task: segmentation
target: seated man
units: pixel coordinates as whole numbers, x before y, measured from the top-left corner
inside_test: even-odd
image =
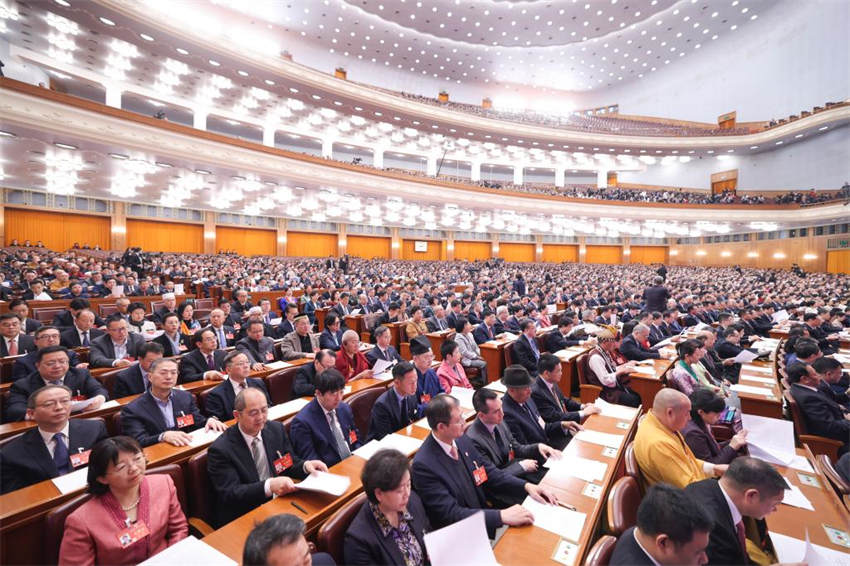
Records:
[[[411,354],[413,358],[413,363],[417,373],[417,396],[419,400],[419,405],[418,410],[420,414],[424,414],[424,408],[431,399],[441,393],[446,393],[443,389],[435,369],[432,368],[434,357],[428,337],[418,337],[411,340],[410,345]]]
[[[822,357],[815,360],[811,365],[820,378],[818,389],[845,409],[850,410],[850,399],[847,393],[850,384],[844,376],[843,367],[840,361],[831,357]]]
[[[33,338],[22,332],[20,319],[13,313],[5,313],[0,316],[0,357],[23,355],[37,349]]]
[[[418,401],[416,397],[417,383],[417,376],[415,368],[411,363],[402,361],[394,366],[392,371],[393,379],[392,386],[379,396],[372,408],[368,440],[378,440],[407,426],[418,417],[417,412]]]
[[[332,367],[316,377],[314,393],[315,398],[299,411],[292,421],[290,430],[295,450],[304,460],[321,460],[329,467],[350,456],[351,452],[362,445],[360,434],[355,425],[352,410],[342,399],[345,382],[341,373]]]
[[[524,318],[519,322],[521,333],[519,337],[512,345],[512,362],[525,368],[532,377],[537,377],[537,367],[540,354],[536,339],[536,326],[533,320],[529,318]]]
[[[27,400],[33,392],[49,384],[59,384],[64,385],[72,390],[72,401],[91,400],[89,405],[85,407],[83,411],[91,411],[99,408],[108,398],[108,394],[105,388],[86,369],[70,368],[68,350],[61,346],[53,345],[37,351],[35,365],[36,371],[29,375],[14,382],[11,387],[4,415],[7,422],[23,420],[27,415]]]
[[[705,510],[712,516],[714,523],[707,548],[708,564],[716,565],[735,564],[756,564],[748,550],[744,518],[751,518],[760,521],[775,510],[782,501],[787,485],[781,474],[771,465],[760,459],[744,456],[734,459],[719,481],[704,480],[693,483],[685,488],[685,493],[693,499],[700,508]],[[757,552],[761,540],[752,547]]]
[[[402,358],[396,348],[391,345],[392,336],[389,328],[383,325],[376,327],[372,334],[375,339],[375,347],[368,351],[365,355],[371,369],[379,359],[390,362],[401,362]]]
[[[108,436],[102,420],[70,419],[72,392],[67,386],[50,384],[35,390],[27,400],[27,420],[34,421],[37,426],[8,442],[0,451],[0,493],[4,494],[70,472],[87,464],[88,453],[94,444]]]
[[[712,517],[682,490],[665,484],[659,484],[649,489],[638,507],[636,526],[627,529],[619,538],[608,566],[700,566],[706,563],[706,549],[713,523]]]
[[[582,405],[565,396],[560,390],[559,385],[563,371],[560,359],[553,354],[545,353],[540,356],[538,364],[539,375],[532,385],[532,391],[531,396],[541,416],[545,422],[575,421],[580,423],[584,417],[602,411],[592,403]]]
[[[312,358],[319,347],[319,338],[310,333],[310,325],[309,318],[305,315],[301,315],[293,318],[294,331],[287,333],[283,338],[281,342],[281,351],[283,360],[292,360],[302,358]],[[294,306],[298,306],[290,304],[288,307]]]
[[[561,452],[543,443],[523,444],[517,442],[504,420],[502,402],[494,390],[482,388],[473,393],[473,402],[476,418],[464,434],[473,444],[482,457],[494,466],[512,475],[536,484],[540,482],[546,471],[541,465],[550,457],[560,458]],[[517,503],[521,504],[524,498],[517,499],[507,495],[495,493],[490,496],[501,508]]]
[[[723,473],[729,465],[712,464],[697,459],[685,442],[680,432],[690,420],[691,403],[687,396],[676,390],[665,387],[656,394],[652,409],[648,412],[640,423],[634,440],[634,452],[644,481],[649,486],[662,482],[683,488],[694,482]]]
[[[315,553],[311,554],[309,545],[304,535],[306,529],[305,524],[300,518],[289,514],[278,514],[270,517],[253,527],[246,540],[241,563],[245,566],[303,566],[312,564],[314,566],[335,566],[335,562],[329,554],[323,553]]]
[[[842,454],[850,449],[850,413],[828,395],[819,389],[820,379],[817,373],[811,367],[797,361],[786,368],[791,394],[796,402],[804,419],[808,433],[838,440],[844,443],[839,452]]]
[[[219,381],[225,378],[222,372],[227,352],[223,349],[217,349],[218,341],[212,329],[207,328],[196,331],[192,336],[191,340],[194,347],[191,351],[181,356],[179,363],[179,383],[184,383],[201,380]]]
[[[26,302],[22,299],[12,299],[9,303],[9,311],[17,315],[21,322],[22,331],[26,334],[33,334],[38,328],[42,326],[42,323],[32,318],[29,318],[29,308]],[[3,290],[8,290],[5,286],[0,285]]]
[[[58,329],[52,326],[41,326],[35,331],[34,338],[37,350],[32,351],[23,356],[17,358],[12,366],[12,380],[14,381],[28,376],[32,373],[36,371],[35,364],[37,355],[37,351],[46,347],[60,344],[60,333]],[[88,364],[80,362],[77,354],[73,350],[69,350],[69,367],[84,369],[88,368]]]
[[[248,357],[252,365],[251,370],[258,371],[264,369],[264,363],[270,363],[276,360],[274,342],[271,338],[264,336],[264,323],[261,321],[253,320],[245,325],[247,335],[236,343],[236,349],[245,353]]]
[[[579,340],[568,337],[574,326],[574,318],[567,316],[561,316],[558,321],[557,328],[555,332],[550,332],[546,335],[545,346],[549,353],[554,353],[572,346],[580,345]]]
[[[279,325],[275,329],[274,327],[276,337],[281,338],[295,331],[296,331],[296,319],[298,316],[298,305],[294,303],[287,303],[283,313],[284,315]],[[266,299],[261,300],[261,307],[264,311],[264,315],[266,315]],[[271,318],[276,318],[273,316],[264,322],[271,324]],[[309,319],[306,314],[303,316],[309,321]],[[309,333],[309,326],[308,328],[308,335]]]
[[[650,331],[649,327],[643,324],[638,324],[634,328],[631,334],[623,338],[619,349],[621,354],[628,360],[633,361],[639,361],[647,359],[657,359],[661,358],[661,354],[657,351],[651,349],[649,341],[649,337]]]
[[[431,432],[415,455],[411,474],[413,486],[423,503],[432,527],[439,528],[449,525],[483,510],[488,536],[493,539],[497,529],[504,525],[519,526],[533,524],[533,515],[520,505],[513,505],[503,510],[489,508],[487,504],[488,494],[508,495],[518,499],[527,494],[541,503],[557,503],[557,498],[548,489],[525,481],[495,467],[477,451],[472,441],[463,436],[464,420],[457,400],[449,395],[441,394],[431,400],[425,412]]]
[[[234,327],[225,324],[226,316],[224,312],[221,308],[216,308],[211,311],[209,317],[209,326],[206,328],[211,328],[216,335],[218,342],[218,348],[223,349],[235,345],[235,331]]]
[[[473,336],[477,344],[481,344],[488,341],[495,339],[497,334],[496,329],[496,315],[491,311],[487,311],[484,315],[483,322],[477,325],[473,332]]]
[[[162,345],[165,357],[171,357],[180,356],[189,351],[190,344],[188,335],[182,334],[180,330],[180,316],[175,313],[168,313],[163,316],[162,325],[163,333],[152,340]]]
[[[570,433],[575,433],[583,429],[579,423],[572,421],[556,421],[548,423],[544,421],[531,397],[532,378],[523,366],[511,365],[506,368],[501,382],[506,386],[507,391],[502,398],[505,421],[518,441],[523,444],[543,443],[560,450],[566,446],[570,438]]]
[[[302,461],[293,450],[282,423],[267,418],[268,402],[265,393],[253,386],[239,391],[234,400],[232,415],[236,420],[236,425],[232,426],[213,442],[208,451],[207,470],[215,498],[214,512],[216,526],[223,525],[261,505],[275,495],[279,496],[296,490],[292,478],[303,479],[314,471],[327,471],[325,464],[320,461]],[[244,354],[235,353],[237,357],[244,362]]]
[[[91,310],[84,308],[75,313],[70,326],[62,330],[60,336],[61,344],[67,348],[90,347],[93,340],[105,334],[103,330],[94,327],[96,323],[95,315]]]
[[[119,399],[127,396],[141,394],[145,392],[149,386],[149,374],[151,365],[155,359],[159,359],[163,357],[163,349],[160,344],[153,342],[147,342],[139,351],[139,358],[138,363],[130,366],[118,373],[113,387],[114,398]]]
[[[226,354],[223,364],[227,377],[224,381],[212,389],[205,399],[205,412],[208,416],[215,417],[224,422],[233,417],[235,399],[240,392],[251,387],[261,390],[266,399],[266,404],[270,403],[270,397],[262,379],[250,378],[250,362],[245,354],[237,350],[232,350]]]
[[[160,442],[165,442],[177,446],[188,446],[192,440],[188,432],[201,428],[220,431],[226,430],[226,426],[213,416],[208,419],[201,414],[196,405],[192,393],[175,388],[178,378],[177,360],[162,357],[151,364],[149,376],[150,385],[147,392],[123,407],[121,413],[121,426],[124,434],[136,439],[143,447]]]
[[[126,367],[138,358],[139,352],[145,341],[141,335],[128,332],[128,323],[120,314],[114,313],[108,317],[106,326],[107,333],[93,340],[90,352],[90,364],[92,368],[109,367]]]
[[[336,361],[334,352],[330,350],[318,350],[312,363],[302,365],[298,367],[293,384],[292,398],[295,398],[308,396],[312,396],[315,391],[315,377],[330,368],[334,367]]]

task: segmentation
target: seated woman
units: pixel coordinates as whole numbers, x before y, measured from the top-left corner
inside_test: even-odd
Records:
[[[423,566],[428,563],[423,537],[424,532],[431,529],[423,506],[417,494],[411,490],[409,459],[398,450],[386,449],[379,451],[368,460],[361,474],[362,484],[368,499],[360,509],[347,530],[344,541],[344,563],[348,565],[376,565]]]
[[[715,393],[722,393],[722,389],[712,383],[706,369],[699,361],[705,353],[703,346],[699,341],[691,339],[683,341],[677,345],[679,359],[675,364],[670,374],[669,381],[671,385],[686,395],[690,395],[696,389],[703,387],[708,389]]]
[[[488,383],[486,361],[482,358],[479,347],[472,334],[473,327],[467,318],[461,316],[456,319],[455,327],[456,333],[454,340],[457,344],[461,358],[461,364],[466,368],[479,368],[479,374],[476,385],[480,387]]]
[[[447,393],[451,394],[453,388],[456,387],[469,389],[473,388],[467,377],[462,365],[460,362],[461,357],[458,345],[454,340],[447,340],[442,343],[440,350],[442,361],[436,372],[439,379],[441,388]]]
[[[146,461],[140,445],[133,439],[123,435],[103,440],[94,446],[90,454],[87,476],[89,492],[95,496],[66,518],[58,564],[72,566],[104,564],[113,565],[136,564],[147,559],[188,536],[188,526],[177,497],[176,489],[170,476],[161,474],[145,476]]]
[[[426,334],[428,331],[427,326],[423,318],[423,312],[420,306],[416,305],[410,308],[409,314],[410,318],[405,327],[405,331],[409,342],[410,341],[417,336]]]
[[[619,363],[618,352],[620,337],[616,328],[608,325],[602,325],[600,329],[596,334],[597,344],[590,352],[587,359],[587,379],[592,384],[602,387],[601,398],[607,402],[634,407],[640,406],[641,402],[640,396],[628,387],[628,376],[634,369],[634,362]]]
[[[194,308],[192,304],[185,302],[180,304],[177,311],[180,321],[180,333],[185,336],[192,336],[195,332],[201,328],[200,323],[194,319]]]
[[[147,315],[145,304],[138,302],[132,304],[127,308],[130,316],[128,327],[129,332],[140,333],[144,334],[153,333],[156,331],[156,326],[152,321],[145,319],[146,313]]]
[[[692,404],[691,413],[691,419],[681,432],[688,446],[697,458],[715,464],[728,464],[739,455],[739,450],[746,446],[747,442],[746,438],[747,432],[743,430],[734,435],[729,441],[719,443],[715,440],[710,427],[717,422],[720,416],[726,409],[726,404],[723,398],[707,388],[698,388],[689,396]]]

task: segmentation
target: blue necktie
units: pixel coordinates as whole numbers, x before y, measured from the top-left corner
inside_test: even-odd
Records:
[[[86,347],[90,346],[88,331],[83,332],[83,341],[82,345]]]
[[[68,449],[63,439],[64,434],[60,432],[53,435],[53,439],[55,442],[55,446],[53,456],[53,460],[60,475],[67,474],[70,470],[70,462]]]

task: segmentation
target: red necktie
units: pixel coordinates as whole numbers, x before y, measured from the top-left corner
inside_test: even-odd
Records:
[[[14,356],[18,355],[18,351],[17,338],[13,338],[15,339],[10,340],[8,346],[8,355],[10,356]]]
[[[744,556],[748,556],[746,542],[746,537],[745,528],[742,521],[739,521],[735,526],[738,539],[741,549],[744,554]]]

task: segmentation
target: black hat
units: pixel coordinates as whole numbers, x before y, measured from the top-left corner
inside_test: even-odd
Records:
[[[505,370],[501,382],[507,387],[530,387],[532,384],[532,379],[526,368],[518,364],[514,364],[507,367]]]
[[[431,348],[430,340],[426,337],[418,336],[410,340],[410,350],[412,355],[419,355],[428,352]]]

